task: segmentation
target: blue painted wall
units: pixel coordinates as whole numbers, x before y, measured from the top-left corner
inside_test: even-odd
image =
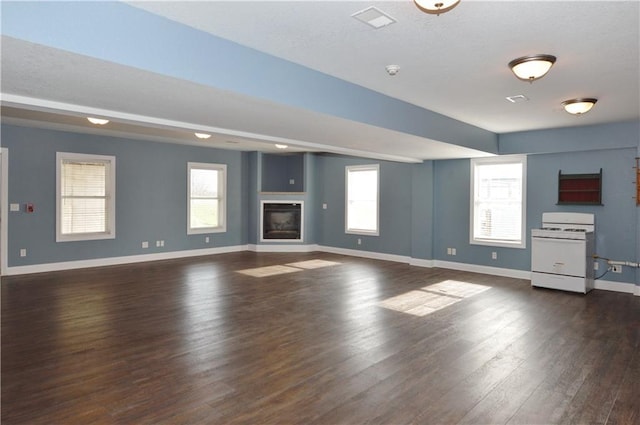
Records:
[[[288,155],[278,154],[265,154],[262,155],[262,191],[267,192],[300,192],[304,191],[304,179],[303,154],[292,154]],[[289,181],[293,179],[293,184]]]
[[[327,246],[385,253],[406,256],[411,256],[412,188],[412,169],[410,164],[406,164],[324,154],[318,156],[316,182],[318,202],[327,204],[327,210],[321,210],[318,243]],[[351,165],[364,165],[366,164],[380,164],[380,203],[379,222],[380,232],[379,236],[345,234],[345,167]],[[361,245],[356,244],[358,239],[362,241]]]
[[[525,249],[487,247],[469,244],[470,161],[466,159],[430,161],[419,164],[407,164],[328,154],[303,154],[304,194],[261,194],[263,154],[239,152],[6,125],[2,126],[2,146],[9,148],[9,203],[35,203],[36,213],[9,212],[9,266],[15,266],[235,245],[259,244],[259,204],[261,200],[305,200],[305,243],[390,254],[425,260],[439,260],[520,270],[530,270],[530,229],[540,226],[542,213],[548,211],[593,212],[596,216],[596,252],[603,257],[636,262],[640,260],[640,209],[635,205],[634,158],[640,153],[640,137],[625,123],[619,126],[607,125],[608,140],[617,140],[618,146],[635,146],[580,150],[584,129],[521,133],[534,148],[550,138],[565,146],[574,145],[574,152],[528,154],[527,175],[527,245]],[[55,151],[116,155],[117,159],[117,236],[115,240],[55,243]],[[211,235],[213,244],[205,244],[203,235],[186,235],[186,165],[188,161],[223,163],[228,165],[229,220],[227,233]],[[380,237],[345,234],[345,166],[374,163],[380,164]],[[558,170],[568,173],[594,173],[601,168],[603,172],[603,206],[556,206]],[[606,280],[640,284],[637,271],[625,267],[622,274],[607,274]],[[526,146],[512,133],[503,145],[515,151]],[[165,248],[155,248],[154,240],[165,239]],[[457,256],[446,255],[449,247],[457,249]],[[20,248],[28,249],[28,257],[18,256]],[[150,249],[141,249],[141,241],[150,241]],[[491,260],[492,251],[498,252],[498,260]],[[596,134],[602,129],[591,129]]]
[[[10,203],[24,204],[31,201],[35,206],[35,213],[9,212],[8,235],[8,265],[14,266],[153,253],[157,252],[240,245],[248,243],[246,225],[248,218],[246,168],[248,164],[246,154],[238,152],[57,131],[2,125],[2,146],[8,148],[10,154],[8,199]],[[55,197],[56,151],[116,156],[116,239],[106,240],[55,243]],[[227,232],[210,234],[211,242],[206,245],[203,235],[186,235],[187,181],[187,165],[188,161],[219,163],[227,164],[228,219]],[[165,240],[164,248],[156,248],[155,240]],[[27,249],[28,257],[18,257],[21,248]],[[141,249],[141,241],[149,241],[149,249]]]

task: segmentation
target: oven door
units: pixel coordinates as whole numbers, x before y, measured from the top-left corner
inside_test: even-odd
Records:
[[[570,276],[581,277],[585,276],[587,264],[586,251],[586,240],[580,240],[560,239],[532,237],[532,271],[536,272],[565,275]]]

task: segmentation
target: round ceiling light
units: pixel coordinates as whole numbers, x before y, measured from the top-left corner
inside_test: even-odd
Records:
[[[556,61],[556,57],[552,55],[544,54],[525,56],[512,60],[508,65],[517,78],[526,81],[532,82],[544,76],[550,69]]]
[[[414,0],[414,2],[419,9],[426,13],[439,15],[440,14],[445,13],[451,10],[459,4],[460,0],[444,0],[440,1],[434,0]]]
[[[87,120],[93,124],[98,125],[104,125],[108,123],[110,122],[108,121],[110,120],[106,119],[91,117],[87,117]]]
[[[564,101],[562,104],[566,112],[575,115],[580,115],[590,111],[598,100],[595,98],[577,98]]]
[[[287,149],[288,147],[288,145],[284,144],[275,144],[275,147],[278,149]]]

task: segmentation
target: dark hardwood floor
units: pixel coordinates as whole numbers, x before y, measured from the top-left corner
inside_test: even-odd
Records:
[[[531,288],[528,281],[327,254],[273,254],[244,252],[225,255],[2,278],[2,424],[577,424],[640,424],[640,297],[597,290],[585,295]],[[325,260],[264,270],[289,272],[260,278],[238,271],[308,260]]]

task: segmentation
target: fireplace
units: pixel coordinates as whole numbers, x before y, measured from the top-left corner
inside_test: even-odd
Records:
[[[303,202],[277,201],[261,201],[261,241],[281,242],[303,241]]]

